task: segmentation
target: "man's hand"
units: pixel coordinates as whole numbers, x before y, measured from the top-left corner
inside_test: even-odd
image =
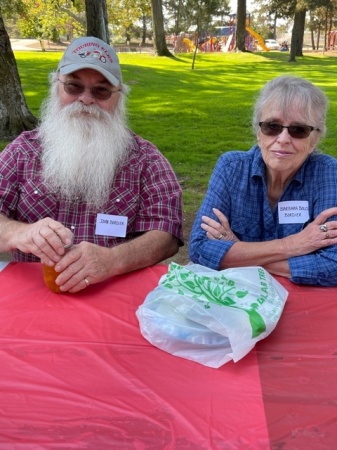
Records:
[[[31,253],[40,258],[43,263],[50,265],[59,261],[64,252],[64,246],[71,244],[74,234],[60,223],[50,218],[45,218],[33,224],[29,224],[14,222],[11,225],[13,232],[10,241],[11,248],[16,248],[25,253]]]
[[[55,266],[55,270],[60,273],[55,282],[60,286],[61,291],[73,293],[77,292],[85,288],[90,284],[96,284],[110,277],[111,275],[112,258],[111,249],[103,247],[83,241],[79,244],[72,247]]]
[[[74,293],[86,288],[89,285],[98,283],[107,279],[113,276],[119,275],[153,265],[175,254],[178,250],[179,246],[177,238],[166,232],[157,230],[153,230],[145,233],[136,238],[111,248],[102,247],[95,244],[89,243],[84,241],[79,244],[72,247],[55,266],[55,270],[60,273],[55,282],[60,286],[61,291],[66,292]]]

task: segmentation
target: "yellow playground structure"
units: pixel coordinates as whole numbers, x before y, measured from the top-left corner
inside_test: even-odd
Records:
[[[257,33],[251,28],[248,26],[246,26],[246,31],[254,37],[257,41],[259,46],[265,51],[270,51],[268,47],[267,48],[264,42],[264,39]]]
[[[195,50],[195,46],[191,40],[189,38],[185,37],[185,33],[182,32],[176,39],[175,45],[174,48],[174,53],[185,53],[192,52]]]
[[[225,52],[229,52],[233,50],[235,45],[235,38],[236,26],[224,26],[222,27],[217,27],[216,34],[215,36],[208,35],[198,41],[198,51],[203,52],[215,52],[220,51]],[[253,51],[260,50],[268,52],[271,50],[265,45],[263,37],[254,31],[250,26],[246,25],[247,36],[245,45],[248,50]],[[174,39],[174,53],[184,53],[193,52],[197,45],[191,40],[197,41],[190,35],[182,32]]]
[[[258,34],[253,30],[249,27],[246,27],[246,31],[254,37],[257,41],[257,42],[262,49],[263,50],[266,52],[269,52],[269,49],[264,42],[264,41],[263,37]]]

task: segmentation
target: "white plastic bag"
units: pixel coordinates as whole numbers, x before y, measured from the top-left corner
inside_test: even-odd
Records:
[[[217,368],[231,360],[236,362],[242,358],[261,340],[268,336],[275,327],[281,315],[288,293],[279,282],[261,267],[246,267],[217,271],[195,264],[183,266],[171,262],[167,275],[162,276],[157,287],[147,295],[146,299],[136,312],[139,322],[142,335],[155,346],[171,354],[191,360],[210,367]]]

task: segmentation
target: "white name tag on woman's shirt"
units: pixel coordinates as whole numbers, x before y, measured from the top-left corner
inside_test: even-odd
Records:
[[[286,201],[278,203],[278,213],[279,223],[282,224],[305,223],[309,220],[309,208],[308,201]]]
[[[127,216],[123,216],[111,215],[99,213],[98,215],[97,213],[95,234],[98,235],[108,236],[115,237],[125,237],[127,228],[128,218]]]

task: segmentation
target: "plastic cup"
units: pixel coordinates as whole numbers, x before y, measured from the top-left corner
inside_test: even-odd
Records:
[[[52,292],[57,293],[61,293],[60,286],[57,285],[55,281],[59,274],[60,273],[55,271],[55,266],[50,266],[43,264],[43,275],[44,281],[46,285]]]
[[[45,284],[52,292],[57,293],[62,293],[62,292],[59,285],[57,285],[55,281],[58,276],[60,273],[55,270],[55,265],[51,266],[49,266],[45,264],[43,264],[43,276]],[[71,244],[64,246],[65,252],[69,251],[73,244],[71,242]]]

